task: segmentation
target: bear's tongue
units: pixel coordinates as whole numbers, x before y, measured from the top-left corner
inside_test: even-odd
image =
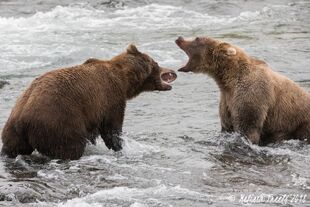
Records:
[[[164,73],[161,75],[161,79],[166,83],[170,83],[172,82],[176,79],[177,75],[176,74],[171,72],[166,72],[168,73]]]

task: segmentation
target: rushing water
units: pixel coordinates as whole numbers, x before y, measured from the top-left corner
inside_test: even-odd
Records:
[[[117,153],[108,150],[100,139],[96,146],[88,145],[82,159],[75,161],[51,160],[36,153],[30,156],[19,156],[15,159],[0,158],[0,206],[103,206],[158,207],[175,206],[179,207],[198,206],[235,206],[246,205],[245,196],[289,196],[288,206],[310,206],[310,146],[300,141],[287,141],[283,143],[264,147],[253,146],[236,134],[221,134],[218,113],[218,103],[219,91],[213,80],[204,75],[186,74],[180,73],[172,91],[145,93],[129,102],[126,111],[124,127],[124,151]],[[38,1],[7,0],[0,2],[0,129],[1,132],[17,97],[34,78],[43,73],[55,68],[79,64],[90,57],[109,58],[123,51],[128,43],[135,43],[141,51],[146,52],[163,66],[176,69],[186,62],[187,57],[173,42],[180,35],[187,37],[205,35],[226,40],[242,47],[250,54],[266,61],[275,70],[300,83],[306,90],[310,91],[310,1],[275,0],[269,1],[221,0],[199,1],[187,0],[180,1],[116,0],[83,2],[70,0],[60,1]],[[283,206],[285,199],[268,200],[258,202],[252,206]],[[305,202],[296,200],[292,201],[293,196],[307,196]]]

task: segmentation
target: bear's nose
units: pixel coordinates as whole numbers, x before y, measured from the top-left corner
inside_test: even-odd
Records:
[[[183,42],[184,40],[185,39],[181,36],[180,35],[176,41],[175,41],[177,44]]]
[[[184,38],[181,36],[179,36],[178,39],[180,41],[184,41]]]

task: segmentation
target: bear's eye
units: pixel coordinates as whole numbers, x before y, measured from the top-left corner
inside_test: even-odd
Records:
[[[155,69],[159,69],[160,68],[157,62],[155,62],[154,67],[155,65]]]

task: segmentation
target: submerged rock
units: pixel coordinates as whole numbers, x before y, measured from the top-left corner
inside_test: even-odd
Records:
[[[9,84],[9,82],[4,80],[0,80],[0,89],[4,87],[4,86]]]

